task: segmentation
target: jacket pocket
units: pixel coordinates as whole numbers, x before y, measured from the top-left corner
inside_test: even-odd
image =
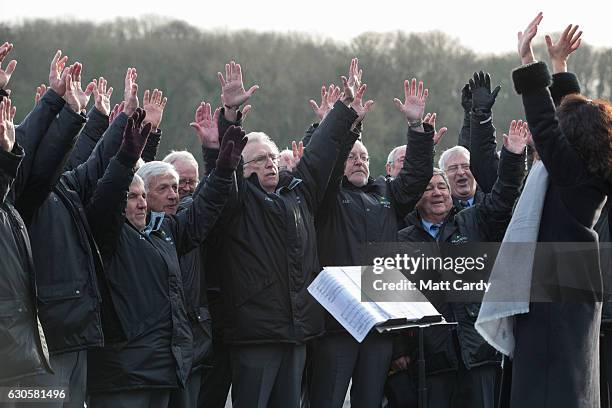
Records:
[[[240,285],[237,285],[237,290],[234,297],[235,301],[235,306],[240,307],[253,298],[265,289],[277,282],[278,278],[270,276],[265,276],[263,279],[259,280],[252,284],[244,283]]]
[[[50,302],[62,300],[75,299],[79,298],[83,296],[83,288],[79,286],[72,284],[68,284],[62,283],[62,284],[42,286],[38,287],[38,300],[44,304]]]

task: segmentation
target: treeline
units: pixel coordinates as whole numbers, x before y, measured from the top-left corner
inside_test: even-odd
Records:
[[[502,83],[502,89],[494,109],[494,120],[499,139],[511,120],[523,116],[520,98],[513,92],[510,72],[519,63],[516,54],[480,55],[464,47],[454,39],[440,32],[412,34],[402,32],[382,33],[364,33],[347,44],[295,34],[257,33],[251,31],[215,32],[200,30],[181,21],[146,19],[120,19],[107,23],[31,20],[18,24],[0,24],[0,41],[10,41],[16,46],[10,56],[20,61],[10,84],[20,120],[32,108],[35,85],[48,82],[48,66],[54,50],[61,49],[73,60],[84,63],[84,83],[102,74],[114,88],[113,104],[122,98],[124,70],[129,66],[137,68],[141,99],[144,89],[160,88],[169,99],[162,125],[164,135],[160,154],[164,155],[170,149],[188,149],[199,156],[199,141],[189,126],[196,106],[202,99],[219,105],[219,86],[216,73],[223,70],[225,62],[234,59],[243,66],[245,87],[258,83],[261,89],[251,98],[253,109],[245,123],[245,129],[265,131],[283,148],[302,137],[304,130],[316,119],[307,101],[312,98],[318,101],[321,84],[333,82],[340,86],[339,76],[346,73],[351,57],[358,56],[368,88],[365,96],[377,102],[364,123],[364,140],[372,155],[371,170],[373,175],[383,174],[387,152],[394,146],[405,142],[406,124],[392,103],[394,97],[403,98],[403,79],[415,77],[424,81],[430,92],[426,111],[437,112],[438,127],[447,126],[449,131],[438,151],[455,144],[462,119],[459,91],[474,71],[483,69],[491,73],[494,83]],[[585,44],[570,58],[569,69],[578,74],[585,94],[608,99],[612,98],[612,49],[598,49]],[[543,60],[548,54],[540,43],[535,55]]]

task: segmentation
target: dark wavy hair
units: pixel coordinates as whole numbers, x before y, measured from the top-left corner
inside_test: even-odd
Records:
[[[579,94],[573,94],[565,97],[557,110],[557,114],[562,131],[584,162],[589,172],[612,183],[612,105],[606,100],[590,100]]]

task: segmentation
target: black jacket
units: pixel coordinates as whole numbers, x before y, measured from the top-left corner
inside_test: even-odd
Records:
[[[19,165],[24,156],[24,150],[16,142],[11,153],[0,149],[0,274],[2,278],[0,282],[0,358],[2,362],[0,373],[0,384],[26,376],[40,374],[50,371],[47,348],[43,331],[37,316],[34,270],[28,234],[21,217],[7,199],[12,183],[17,175]]]
[[[513,74],[515,88],[522,96],[527,120],[538,152],[549,174],[550,182],[547,191],[541,218],[538,242],[574,242],[593,243],[584,252],[569,254],[566,247],[539,246],[534,267],[533,288],[541,287],[554,300],[599,300],[603,289],[597,249],[595,243],[598,237],[592,227],[596,221],[595,216],[602,206],[606,196],[611,190],[610,182],[588,172],[586,165],[561,131],[549,89],[550,75],[545,63],[539,62],[516,69]],[[576,276],[577,261],[584,272]],[[578,291],[573,289],[577,278],[580,278]]]
[[[96,108],[92,107],[87,115],[87,122],[80,133],[78,139],[74,148],[72,149],[64,168],[65,172],[71,170],[77,167],[88,159],[96,145],[109,126],[109,117],[101,112]],[[57,119],[54,124],[59,121]]]
[[[326,192],[325,198],[316,215],[317,242],[321,267],[334,266],[367,265],[370,261],[366,259],[366,246],[375,243],[388,243],[397,241],[398,221],[402,219],[412,210],[424,191],[432,176],[433,144],[433,128],[428,126],[425,134],[408,130],[406,156],[401,172],[394,179],[382,177],[375,179],[370,178],[364,187],[356,187],[343,175],[345,163],[355,139],[342,147]],[[344,330],[340,324],[326,312],[326,328],[328,332]]]
[[[134,228],[124,217],[127,192],[133,176],[132,166],[118,158],[112,160],[87,209],[88,218],[104,259],[106,277],[109,281],[111,300],[117,313],[118,323],[126,338],[126,342],[118,342],[89,352],[88,390],[93,393],[145,388],[173,388],[184,386],[191,368],[193,356],[192,332],[188,318],[178,257],[200,246],[214,225],[226,202],[232,181],[231,173],[223,174],[217,171],[201,182],[192,204],[175,216],[165,216],[160,229],[146,235]]]
[[[224,332],[224,340],[231,343],[271,343],[286,342],[299,344],[322,333],[323,327],[322,309],[306,290],[320,268],[317,254],[314,215],[320,205],[341,144],[350,138],[350,129],[357,117],[356,113],[338,101],[320,125],[299,164],[293,173],[281,172],[276,192],[269,194],[262,189],[255,173],[245,180],[242,168],[237,169],[237,197],[232,197],[219,224],[214,250],[210,247],[209,256],[215,256],[221,280],[221,289],[227,326]]]
[[[112,307],[112,302],[101,303],[102,298],[109,295],[104,279],[102,261],[95,241],[89,226],[84,209],[91,198],[98,181],[102,176],[110,160],[119,148],[127,120],[125,113],[120,113],[96,146],[88,160],[73,170],[64,173],[53,187],[50,195],[35,212],[29,227],[36,272],[40,318],[46,333],[50,351],[54,353],[79,350],[92,346],[103,345],[102,314],[112,316],[113,310],[102,311],[102,307]],[[66,143],[58,142],[39,152],[36,163],[41,165],[40,173],[45,174],[46,155],[55,154],[59,155],[66,150]],[[31,209],[25,207],[24,211],[32,213]]]
[[[497,242],[502,240],[505,230],[511,219],[514,202],[518,197],[524,174],[524,155],[512,153],[503,148],[501,154],[499,176],[491,191],[480,203],[458,212],[454,207],[441,226],[437,242],[446,243],[449,247],[440,247],[439,251],[443,251],[454,245],[462,245],[466,243],[489,242]],[[453,337],[454,330],[443,327],[432,327],[425,330],[425,350],[426,370],[429,374],[458,368],[458,357],[468,369],[486,364],[500,363],[500,356],[476,331],[474,326],[480,307],[479,303],[448,302],[442,297],[437,296],[431,301],[448,322],[458,322],[456,330],[460,353],[460,358],[456,352]],[[400,242],[436,242],[432,236],[423,228],[419,214],[416,210],[407,217],[409,226],[398,233]],[[397,349],[401,347],[396,347],[395,354],[400,354]],[[445,256],[442,252],[436,256]],[[407,347],[403,351],[411,348]]]

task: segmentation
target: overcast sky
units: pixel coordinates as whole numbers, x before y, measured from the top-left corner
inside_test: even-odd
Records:
[[[220,27],[229,30],[246,28],[261,31],[295,31],[311,33],[341,41],[346,41],[365,31],[382,32],[400,30],[408,32],[419,32],[439,30],[459,39],[462,44],[478,52],[502,52],[515,50],[516,32],[525,27],[538,11],[544,11],[544,19],[540,27],[543,33],[560,31],[569,23],[579,24],[584,30],[583,38],[591,45],[612,47],[612,0],[599,1],[585,0],[576,3],[576,8],[567,0],[550,1],[520,0],[494,1],[410,0],[352,0],[303,0],[299,1],[261,0],[257,1],[229,0],[181,1],[177,0],[129,2],[125,0],[105,0],[98,2],[87,1],[74,3],[22,0],[0,0],[0,15],[3,21],[12,21],[35,17],[53,17],[102,21],[121,16],[157,15],[184,20],[195,26],[207,29]]]

